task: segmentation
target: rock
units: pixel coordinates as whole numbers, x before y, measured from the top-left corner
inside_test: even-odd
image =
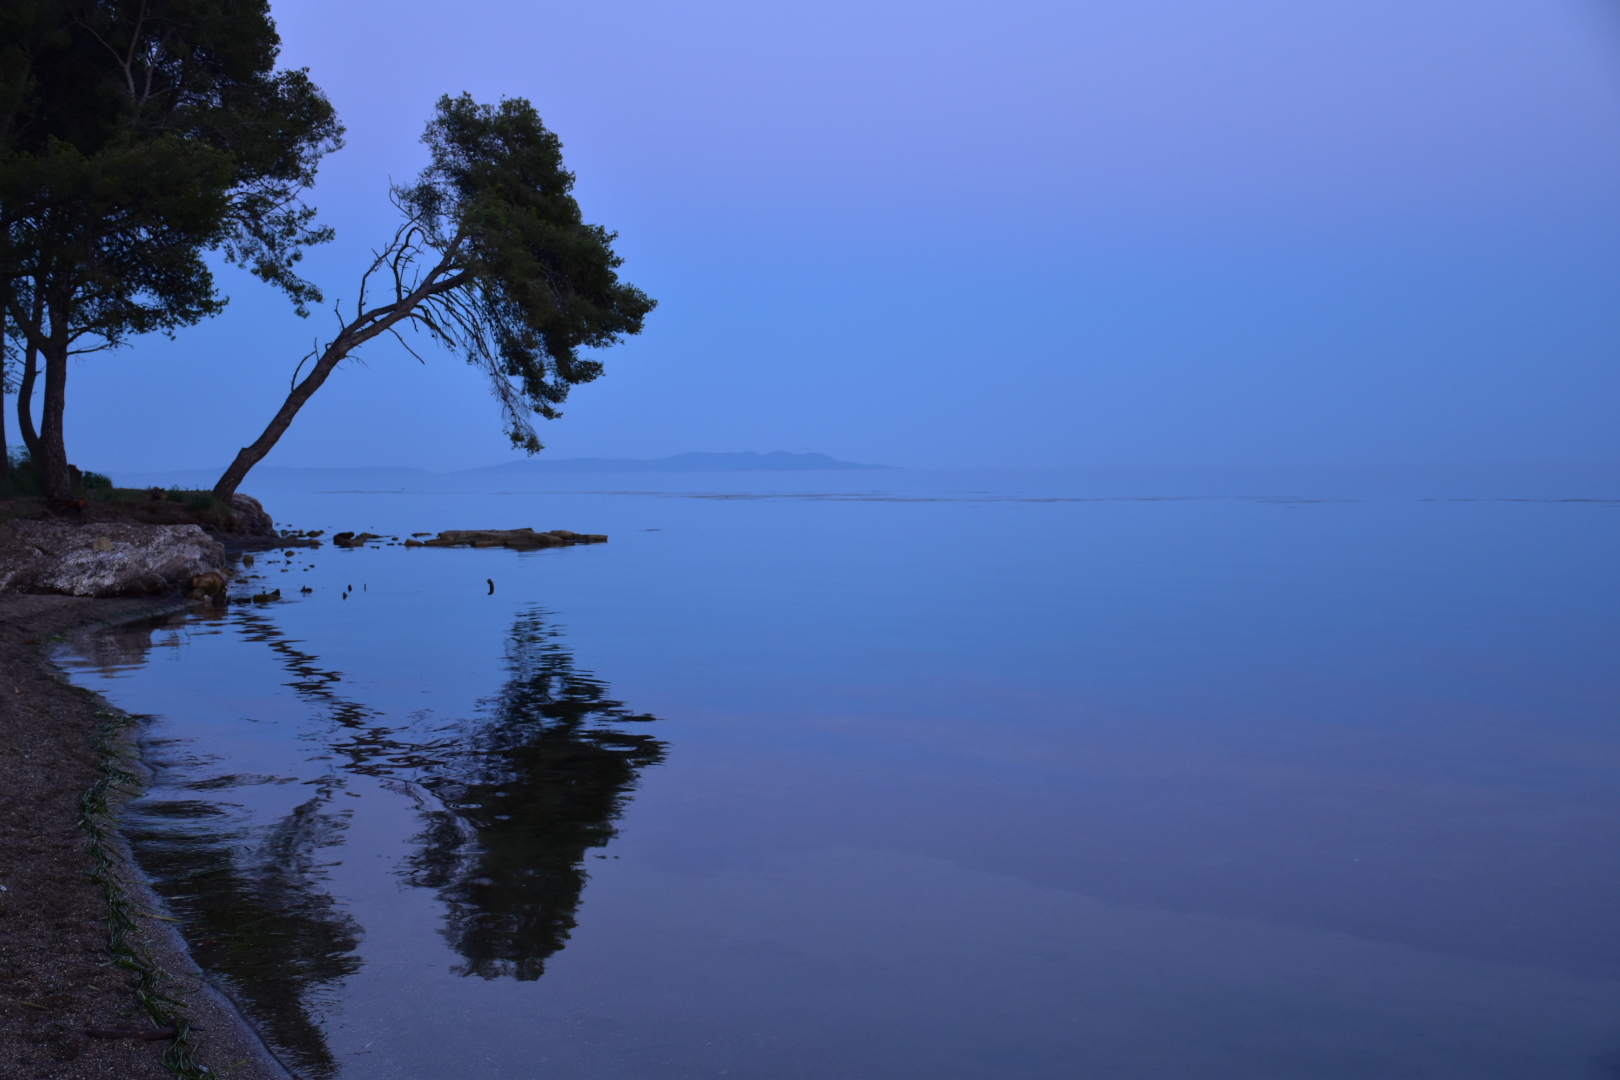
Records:
[[[332,542],[336,547],[351,548],[363,547],[366,543],[384,538],[379,535],[367,533],[340,532],[333,536]]]
[[[62,593],[79,596],[141,595],[162,592],[176,586],[190,586],[194,579],[214,571],[222,577],[225,563],[223,546],[195,525],[161,526],[103,523],[79,525],[45,521],[23,521],[0,527],[0,592]]]
[[[449,530],[442,532],[436,537],[417,545],[407,540],[407,546],[455,547],[470,546],[479,548],[502,547],[518,550],[530,550],[548,547],[607,542],[608,536],[600,534],[580,534],[567,530],[555,530],[548,532],[537,532],[530,528],[506,530]]]
[[[230,504],[236,513],[237,520],[243,533],[252,536],[270,536],[276,533],[273,519],[264,509],[261,503],[252,496],[236,493],[231,496]]]
[[[190,587],[187,594],[189,599],[200,599],[223,596],[226,592],[227,578],[223,572],[216,570],[211,570],[193,577],[190,582]]]

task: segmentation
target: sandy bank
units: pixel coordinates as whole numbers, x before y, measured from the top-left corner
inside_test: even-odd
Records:
[[[108,706],[101,698],[69,684],[45,656],[52,638],[93,625],[122,622],[176,608],[181,602],[151,598],[94,599],[56,595],[0,595],[0,888],[0,1069],[0,1077],[36,1080],[156,1080],[173,1075],[161,1060],[174,1041],[94,1038],[86,1030],[135,1030],[155,1027],[136,998],[137,973],[109,963],[109,903],[95,880],[88,833],[80,825],[82,797],[105,774],[97,740],[110,735],[113,747],[122,746],[119,734],[108,727]],[[124,858],[122,846],[114,833],[107,843],[116,879],[136,910],[134,944],[155,962],[163,991],[182,1003],[189,1022],[199,1029],[189,1036],[190,1052],[199,1064],[228,1072],[232,1080],[283,1080],[287,1077],[228,1003],[202,981],[171,926],[143,913],[163,910]]]

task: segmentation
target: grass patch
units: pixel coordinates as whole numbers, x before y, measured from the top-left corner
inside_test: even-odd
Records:
[[[0,497],[19,498],[42,498],[45,494],[43,470],[26,451],[8,454],[9,467],[5,477],[0,479]],[[78,473],[76,493],[86,496],[103,494],[115,489],[110,477],[91,471]]]
[[[216,533],[234,533],[240,530],[235,509],[206,489],[161,488],[137,489],[116,487],[108,476],[88,471],[79,474],[73,496],[84,503],[77,516],[82,521],[162,525],[196,524]],[[10,472],[0,483],[0,521],[50,518],[56,516],[45,498],[42,471],[25,453],[12,455]]]

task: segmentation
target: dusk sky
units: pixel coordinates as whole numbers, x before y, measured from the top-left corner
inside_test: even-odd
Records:
[[[625,276],[660,300],[643,336],[604,354],[606,377],[574,391],[562,419],[540,427],[551,456],[649,457],[694,450],[804,450],[906,466],[1046,466],[1616,459],[1620,443],[1620,8],[1589,0],[1079,0],[604,3],[279,0],[274,6],[288,66],[308,66],[348,126],[348,147],[328,159],[311,199],[340,237],[307,263],[330,300],[351,301],[367,252],[393,229],[386,188],[422,167],[421,129],[441,93],[528,97],[563,140],[587,217],[619,232]],[[223,272],[231,309],[211,323],[79,363],[70,386],[68,448],[77,464],[100,470],[224,465],[277,408],[297,359],[335,326],[330,311],[300,321],[279,296],[237,271]],[[266,464],[474,467],[512,458],[486,385],[463,361],[432,351],[424,367],[391,342],[376,342],[333,376]]]

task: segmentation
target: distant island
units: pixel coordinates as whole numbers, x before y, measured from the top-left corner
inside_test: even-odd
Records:
[[[777,451],[763,454],[755,452],[710,453],[694,452],[654,459],[575,458],[569,459],[528,458],[483,468],[459,471],[456,475],[487,474],[581,472],[728,472],[751,471],[870,470],[889,469],[893,466],[846,462],[815,452],[795,453]]]

